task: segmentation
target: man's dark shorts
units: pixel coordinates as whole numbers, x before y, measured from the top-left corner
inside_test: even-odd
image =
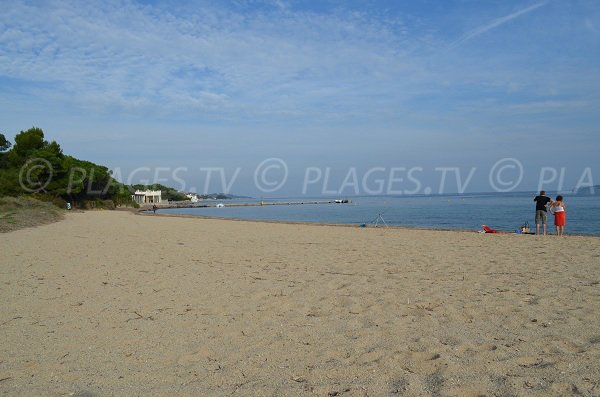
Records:
[[[536,214],[535,221],[536,224],[546,224],[547,222],[547,212],[542,210],[536,210]]]

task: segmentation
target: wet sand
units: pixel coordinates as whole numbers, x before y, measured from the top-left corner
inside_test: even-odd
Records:
[[[335,227],[136,215],[117,211],[71,213],[61,222],[2,234],[0,241],[0,341],[0,395],[100,396],[109,395],[260,396],[600,396],[600,238],[576,236],[562,238],[515,235],[488,235],[470,232]]]

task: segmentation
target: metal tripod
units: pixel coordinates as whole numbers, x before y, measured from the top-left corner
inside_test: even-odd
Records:
[[[380,223],[385,227],[387,227],[388,226],[382,215],[382,213],[379,213],[376,219],[372,222],[374,225],[374,227],[379,227]]]

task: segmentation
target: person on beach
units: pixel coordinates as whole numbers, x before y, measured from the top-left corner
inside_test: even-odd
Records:
[[[564,229],[566,222],[566,205],[564,204],[563,197],[560,195],[556,197],[556,201],[553,202],[550,207],[550,211],[554,214],[555,220],[556,236],[564,236]]]
[[[157,207],[156,205],[153,205],[152,209],[154,214],[156,213]]]
[[[547,231],[546,222],[547,224],[547,208],[549,203],[552,203],[552,200],[548,197],[546,195],[545,191],[542,190],[539,195],[534,198],[534,202],[536,202],[536,213],[535,217],[536,229],[536,235],[540,235],[540,225],[542,223],[543,235],[546,235]]]

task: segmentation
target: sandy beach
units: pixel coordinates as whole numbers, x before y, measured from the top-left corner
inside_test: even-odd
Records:
[[[361,228],[148,216],[116,211],[69,213],[64,221],[0,235],[0,339],[0,394],[10,396],[176,396],[600,396],[600,238],[573,236],[563,238],[516,235],[487,235],[471,232]]]

